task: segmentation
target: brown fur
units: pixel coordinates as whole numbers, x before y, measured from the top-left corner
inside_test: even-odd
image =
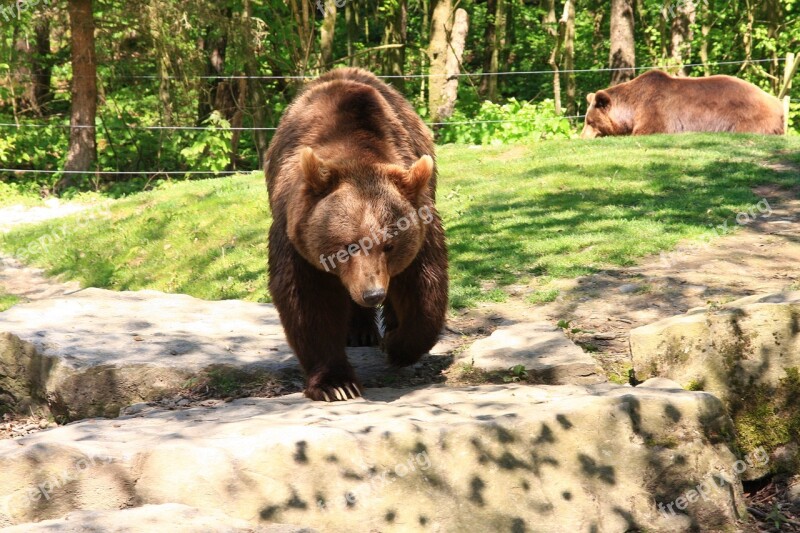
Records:
[[[341,399],[335,392],[360,387],[346,356],[345,346],[377,344],[373,307],[383,300],[386,329],[383,346],[391,363],[400,366],[413,364],[435,344],[444,322],[448,302],[447,255],[441,222],[435,208],[436,171],[432,135],[403,96],[368,72],[358,69],[337,69],[310,83],[285,112],[268,150],[266,175],[273,220],[269,237],[269,287],[289,342],[307,373],[306,395],[314,400]],[[366,245],[342,261],[325,259],[376,235],[383,242],[367,251]],[[422,215],[404,231],[398,221],[414,213]],[[381,235],[385,227],[393,237]]]
[[[784,134],[783,106],[780,101],[754,85],[733,77],[721,75],[704,78],[674,77],[660,71],[654,70],[645,73],[634,79],[587,96],[588,107],[582,138],[617,135],[641,135],[659,133],[704,132],[725,132],[771,134]]]

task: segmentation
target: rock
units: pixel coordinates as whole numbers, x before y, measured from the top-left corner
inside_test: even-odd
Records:
[[[242,384],[243,380],[262,383],[273,377],[295,381],[302,371],[286,341],[277,312],[272,305],[237,301],[207,301],[184,295],[167,294],[155,291],[119,292],[90,288],[67,296],[18,305],[0,314],[0,391],[13,399],[12,409],[22,413],[32,406],[46,405],[53,414],[73,420],[93,416],[115,417],[124,406],[175,396],[196,378],[232,375],[224,380],[226,386]],[[399,374],[386,363],[386,357],[376,348],[355,348],[348,350],[350,360],[364,383]],[[432,361],[437,356],[426,356],[416,365],[404,371],[413,375],[416,368]]]
[[[676,389],[680,390],[684,388],[680,384],[670,379],[654,377],[646,380],[638,385],[638,387],[652,388],[665,389]]]
[[[639,291],[640,286],[636,284],[622,284],[618,289],[619,292],[623,294],[630,294],[635,293],[638,289]]]
[[[0,444],[0,526],[57,518],[77,510],[105,510],[176,503],[206,510],[223,510],[228,516],[260,526],[275,522],[302,524],[328,532],[411,530],[446,531],[624,531],[645,529],[654,532],[735,530],[737,512],[744,514],[741,485],[732,468],[736,460],[726,439],[733,429],[720,401],[708,393],[599,385],[583,386],[486,386],[455,389],[439,386],[413,390],[366,389],[366,400],[329,404],[308,401],[297,394],[281,398],[236,400],[213,409],[198,407],[109,420],[87,420]],[[691,497],[696,487],[705,491],[704,498]],[[721,489],[715,484],[723,478],[731,484]]]
[[[800,469],[800,455],[797,451],[797,443],[792,441],[797,421],[797,398],[800,392],[800,292],[783,293],[748,297],[718,307],[693,309],[684,314],[631,330],[630,341],[634,368],[639,379],[655,376],[663,376],[674,380],[688,389],[709,391],[722,399],[733,419],[737,435],[737,444],[744,454],[762,453],[771,455],[772,460],[747,469],[741,476],[745,479],[756,479],[772,472],[797,473]]]
[[[280,524],[256,526],[240,519],[234,519],[217,510],[203,510],[179,504],[163,504],[161,505],[147,505],[137,508],[118,510],[96,510],[74,511],[62,518],[17,526],[3,529],[4,533],[46,533],[56,531],[60,533],[150,533],[158,531],[168,531],[172,533],[195,533],[199,531],[209,533],[316,533],[312,529]]]
[[[785,369],[800,366],[800,291],[744,298],[715,308],[695,308],[683,315],[668,318],[630,331],[630,341],[634,367],[639,380],[657,376],[670,377],[685,386],[695,384],[725,399],[738,393],[736,384],[760,384],[775,385],[786,376]]]
[[[489,371],[506,370],[517,365],[524,365],[529,374],[549,384],[582,384],[599,383],[605,381],[601,370],[592,357],[568,339],[561,329],[546,322],[520,323],[498,328],[488,337],[474,342],[461,356],[461,361],[470,362],[477,368]]]

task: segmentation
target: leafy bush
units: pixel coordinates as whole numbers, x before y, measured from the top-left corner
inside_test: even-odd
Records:
[[[576,132],[566,117],[556,114],[553,101],[548,99],[535,104],[510,98],[505,104],[497,104],[487,101],[483,102],[477,114],[471,118],[466,117],[462,111],[457,110],[449,120],[454,124],[441,126],[439,133],[441,143],[495,144],[503,144],[517,142],[529,142],[557,138],[569,138]]]

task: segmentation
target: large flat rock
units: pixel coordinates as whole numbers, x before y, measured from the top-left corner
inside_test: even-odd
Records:
[[[256,526],[240,519],[234,519],[217,510],[203,510],[179,504],[162,504],[119,510],[94,510],[74,511],[62,518],[2,528],[3,533],[152,533],[157,532],[186,533],[316,533],[313,529],[279,524]]]
[[[800,291],[747,297],[717,307],[692,309],[685,314],[665,319],[630,331],[630,342],[634,367],[639,380],[654,376],[665,376],[685,386],[699,387],[729,401],[740,395],[743,387],[751,387],[755,384],[776,387],[786,376],[786,369],[800,367]]]
[[[567,338],[562,329],[544,321],[531,323],[518,323],[497,328],[489,337],[475,341],[461,356],[461,361],[470,362],[474,367],[489,371],[507,370],[517,365],[525,366],[527,372],[544,383],[553,384],[591,384],[605,381],[602,370],[591,356]]]
[[[303,380],[299,363],[286,342],[277,311],[272,305],[238,301],[208,301],[186,296],[153,291],[119,292],[90,288],[68,295],[15,306],[0,315],[0,404],[11,404],[16,410],[27,410],[29,405],[48,405],[53,413],[75,419],[90,416],[116,416],[125,405],[167,397],[184,388],[191,379],[215,369],[237,369],[254,376],[289,377],[295,382]],[[348,348],[348,355],[360,378],[367,384],[387,376],[414,375],[415,367],[397,370],[389,366],[384,355],[376,348]],[[424,364],[432,357],[443,356],[448,344],[443,342],[441,352],[437,346],[417,366]]]
[[[583,531],[613,532],[645,529],[652,532],[733,530],[743,500],[728,441],[732,427],[720,401],[710,394],[651,388],[632,388],[606,384],[589,386],[490,386],[455,389],[437,386],[414,390],[370,389],[363,400],[331,404],[307,401],[298,394],[282,398],[237,400],[217,407],[155,412],[109,420],[87,420],[0,444],[0,526],[57,518],[77,510],[106,510],[175,503],[206,510],[221,510],[231,517],[256,525],[292,523],[330,532],[373,531]]]

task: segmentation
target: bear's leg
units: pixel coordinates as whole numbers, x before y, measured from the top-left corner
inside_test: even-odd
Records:
[[[376,310],[362,307],[351,301],[351,315],[348,335],[347,340],[347,346],[353,347],[376,346],[380,343],[380,336],[375,323],[375,316]]]
[[[361,396],[361,387],[347,358],[345,349],[351,301],[347,292],[335,276],[317,270],[300,257],[286,239],[278,235],[270,244],[270,291],[281,319],[288,342],[297,356],[307,375],[305,395],[313,400],[337,401]]]
[[[382,345],[390,363],[397,366],[407,366],[415,363],[434,346],[444,325],[448,305],[446,256],[443,250],[436,254],[436,247],[425,245],[412,265],[391,281],[387,304],[384,309],[387,329]]]

